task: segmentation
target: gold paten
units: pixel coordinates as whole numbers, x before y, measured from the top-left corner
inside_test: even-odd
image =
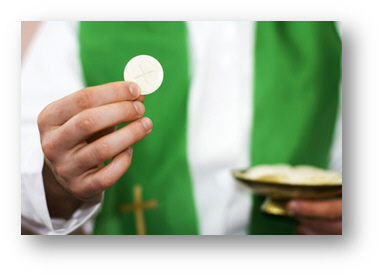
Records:
[[[233,170],[232,174],[239,184],[256,194],[266,196],[266,199],[261,207],[261,211],[270,214],[285,216],[294,216],[291,212],[286,209],[287,203],[292,199],[326,199],[338,197],[341,197],[342,193],[342,183],[332,183],[328,182],[324,184],[317,183],[315,184],[309,182],[297,184],[293,183],[286,183],[279,181],[279,178],[270,175],[261,177],[254,179],[250,178],[247,174],[248,169],[243,170]]]

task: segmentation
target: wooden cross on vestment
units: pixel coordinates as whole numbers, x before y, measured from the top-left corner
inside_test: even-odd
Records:
[[[144,215],[144,210],[147,209],[152,209],[157,208],[158,204],[159,203],[155,200],[142,201],[142,186],[140,185],[135,185],[133,189],[134,199],[133,203],[125,204],[121,205],[119,209],[121,213],[132,212],[132,210],[135,214],[136,230],[138,235],[145,235],[146,233]]]

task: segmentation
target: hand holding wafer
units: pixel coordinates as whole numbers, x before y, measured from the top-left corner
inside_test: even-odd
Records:
[[[144,96],[140,96],[140,87],[134,83],[126,82],[116,82],[98,86],[86,88],[67,96],[48,105],[39,115],[38,122],[42,147],[45,157],[45,175],[50,181],[44,180],[46,188],[46,193],[55,198],[66,197],[67,199],[74,198],[85,201],[94,199],[100,196],[102,192],[113,185],[126,171],[130,165],[132,157],[132,145],[142,139],[152,131],[152,123],[149,118],[143,117],[145,108],[143,104]],[[116,125],[131,122],[121,129],[114,131]],[[109,159],[113,160],[105,167],[103,163]],[[52,179],[58,181],[53,185]]]

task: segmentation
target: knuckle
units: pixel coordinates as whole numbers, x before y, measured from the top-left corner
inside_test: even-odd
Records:
[[[40,112],[37,118],[37,122],[39,130],[41,130],[47,123],[50,116],[50,105],[48,105]]]
[[[78,117],[76,122],[75,124],[75,128],[80,131],[84,131],[87,132],[92,131],[95,127],[97,121],[94,117],[89,114],[89,112],[84,111],[82,115]]]
[[[55,133],[61,138],[64,137],[72,137],[74,135],[74,131],[76,131],[76,129],[71,127],[72,126],[66,125],[64,125],[60,127],[59,132]]]
[[[85,109],[86,109],[92,106],[93,100],[92,92],[90,88],[86,88],[79,91],[76,99],[76,103],[80,108]]]
[[[121,109],[122,113],[123,119],[129,121],[127,120],[131,121],[133,117],[137,114],[137,112],[134,105],[132,103],[126,102],[127,103],[122,103]]]
[[[128,102],[129,101],[124,101],[120,103],[118,105],[120,112],[121,110],[121,115],[123,116],[124,120],[129,120],[136,111],[134,106],[133,104]]]
[[[119,82],[114,82],[110,84],[111,93],[113,94],[114,98],[114,99],[118,99],[120,98],[119,96],[121,92],[122,84]]]
[[[89,161],[89,157],[90,157],[87,151],[83,152],[84,151],[79,151],[73,155],[73,163],[76,165],[80,165],[78,166],[85,164],[88,159]]]
[[[100,142],[96,144],[95,143],[95,147],[93,153],[95,157],[96,160],[101,162],[106,160],[108,159],[108,155],[111,149],[111,147],[108,143],[104,142]]]
[[[41,112],[40,112],[37,118],[38,129],[39,127],[40,131],[45,124],[46,120],[46,119],[45,115],[44,110]]]
[[[54,141],[50,139],[43,139],[41,143],[42,150],[46,158],[50,159],[48,160],[52,160],[55,158],[56,154],[56,149],[57,147]]]

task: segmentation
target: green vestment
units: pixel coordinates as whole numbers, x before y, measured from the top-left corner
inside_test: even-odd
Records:
[[[86,84],[92,86],[115,81],[122,81],[124,68],[127,62],[135,56],[143,54],[154,56],[162,65],[164,70],[164,81],[158,91],[145,99],[146,115],[154,122],[154,129],[150,135],[134,146],[134,157],[130,168],[116,184],[105,192],[105,198],[95,223],[94,234],[136,234],[134,213],[122,213],[119,209],[123,203],[133,202],[133,185],[141,184],[143,188],[143,200],[156,199],[159,207],[144,211],[147,234],[198,234],[199,228],[187,155],[187,106],[190,85],[188,31],[185,22],[81,22],[79,35],[81,60]],[[254,52],[254,107],[251,144],[251,166],[262,164],[288,163],[293,165],[306,164],[327,168],[338,107],[341,70],[341,42],[333,22],[257,22],[256,41]],[[255,196],[249,228],[250,234],[293,234],[294,224],[292,219],[269,215],[259,212],[263,197]]]

